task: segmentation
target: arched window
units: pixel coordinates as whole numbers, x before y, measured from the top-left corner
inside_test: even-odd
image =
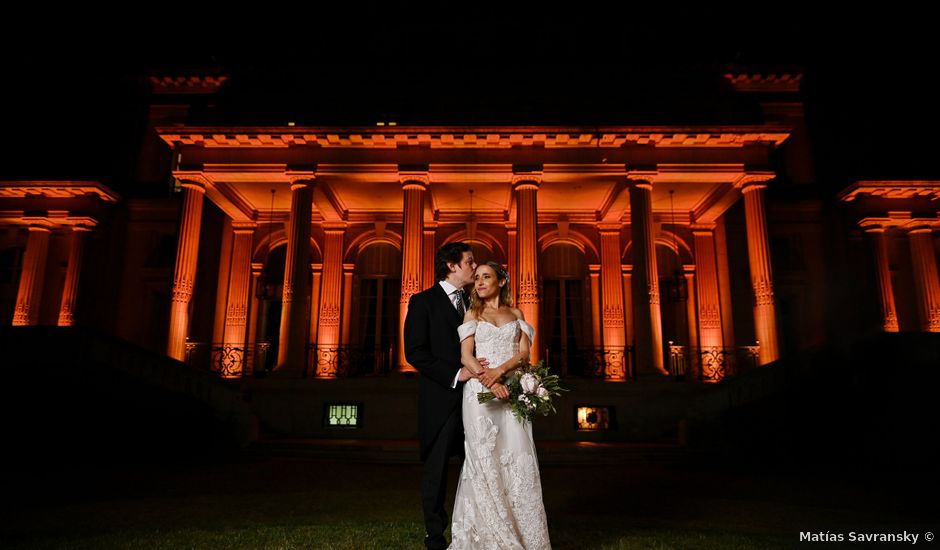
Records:
[[[265,259],[263,268],[257,288],[253,289],[259,300],[259,324],[257,334],[257,342],[269,343],[270,347],[265,357],[264,371],[273,369],[277,359],[282,307],[284,272],[286,261],[286,243],[272,249]]]
[[[589,272],[584,255],[578,248],[570,244],[560,243],[549,246],[541,255],[541,263],[543,290],[541,329],[544,336],[542,342],[547,352],[546,357],[550,366],[560,368],[561,372],[577,374],[582,366],[588,368],[586,361],[592,345],[591,300]]]
[[[381,373],[390,370],[397,355],[397,338],[400,314],[402,256],[398,248],[386,243],[374,243],[363,248],[357,256],[352,291],[352,323],[351,346],[356,352],[351,354],[350,369],[362,373]],[[354,356],[360,359],[353,362]]]
[[[659,284],[664,352],[669,356],[669,342],[671,341],[676,345],[689,345],[688,304],[689,291],[680,258],[671,247],[658,244],[656,249]]]

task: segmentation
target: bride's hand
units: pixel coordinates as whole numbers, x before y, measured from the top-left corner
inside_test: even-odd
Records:
[[[499,399],[505,400],[509,398],[510,394],[508,388],[502,384],[497,383],[488,389]]]
[[[498,368],[494,368],[490,369],[485,369],[479,376],[479,381],[486,387],[492,389],[492,386],[498,382],[502,378],[503,374],[502,369]]]

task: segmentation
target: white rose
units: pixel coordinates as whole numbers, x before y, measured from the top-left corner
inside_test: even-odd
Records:
[[[543,398],[548,396],[549,394],[548,390],[544,387],[543,386],[539,386],[536,392],[536,396]]]
[[[538,379],[530,373],[524,374],[521,379],[521,384],[522,388],[526,393],[530,393],[534,392],[539,385]]]
[[[528,401],[528,399],[526,395],[525,394],[521,394],[518,398],[519,401],[524,403]]]

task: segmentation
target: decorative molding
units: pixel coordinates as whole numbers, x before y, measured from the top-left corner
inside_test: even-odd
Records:
[[[172,289],[172,302],[183,304],[188,304],[192,298],[193,282],[191,279],[183,278],[175,280]]]
[[[339,327],[340,317],[340,307],[338,303],[334,303],[332,304],[322,304],[320,310],[319,323],[320,327],[329,327],[334,328]]]
[[[518,305],[538,304],[539,302],[537,281],[532,276],[527,276],[526,279],[522,280],[519,285],[519,291],[517,301]]]
[[[173,172],[173,176],[180,181],[182,186],[186,188],[191,188],[205,193],[206,189],[212,186],[212,182],[201,170],[197,171],[193,170],[177,170]]]
[[[893,310],[885,314],[883,322],[883,330],[886,332],[899,332],[899,325],[896,313]]]
[[[224,75],[218,76],[188,76],[172,77],[166,76],[162,77],[154,76],[150,76],[149,80],[154,94],[210,94],[216,92],[229,78]]]
[[[647,288],[649,303],[651,305],[660,305],[660,296],[659,292],[658,281],[654,281],[647,284]]]
[[[701,329],[721,329],[721,318],[718,305],[714,304],[708,304],[706,305],[702,305],[699,309],[699,325]]]
[[[890,228],[904,230],[909,232],[924,231],[931,231],[940,229],[940,213],[934,218],[912,217],[910,212],[888,212],[888,217],[866,217],[860,220],[858,224],[863,231],[867,233],[872,233],[883,232]]]
[[[514,191],[520,190],[531,189],[538,190],[542,181],[542,172],[528,172],[526,173],[519,173],[513,174],[511,181],[511,185]]]
[[[940,199],[940,181],[919,180],[915,181],[895,181],[858,181],[840,192],[838,196],[840,200],[848,202],[863,197],[869,197],[883,199],[906,199],[927,198],[933,200]]]
[[[769,171],[763,171],[759,172],[749,172],[745,173],[734,183],[734,187],[741,189],[746,193],[750,189],[758,189],[766,187],[766,183],[776,177],[776,173]]]
[[[624,325],[624,315],[622,307],[614,305],[605,305],[603,308],[603,326],[606,328],[622,328]]]
[[[117,193],[100,183],[93,181],[27,181],[10,181],[0,182],[0,198],[25,198],[35,196],[47,198],[79,198],[93,195],[105,202],[117,202],[121,199]]]
[[[620,148],[624,146],[703,148],[729,147],[736,148],[762,143],[777,146],[790,136],[787,129],[765,126],[741,126],[729,127],[717,126],[709,128],[653,127],[582,129],[572,128],[468,128],[463,132],[458,128],[401,128],[395,131],[368,127],[350,128],[245,127],[192,127],[188,128],[164,127],[157,129],[162,139],[171,146],[179,145],[212,148],[284,148],[296,146],[313,146],[325,148],[388,149],[404,147],[426,147],[434,149],[507,149],[515,147],[566,148]]]
[[[403,188],[403,189],[416,188],[424,191],[430,184],[430,178],[427,172],[399,172],[399,181]]]
[[[774,303],[774,295],[772,282],[764,279],[762,279],[753,285],[753,288],[756,306],[773,305]]]
[[[803,75],[799,73],[767,74],[755,74],[727,73],[723,76],[732,86],[736,91],[743,92],[799,92]]]
[[[420,281],[418,276],[413,273],[409,273],[406,279],[403,279],[401,295],[400,304],[407,305],[411,297],[422,290]]]

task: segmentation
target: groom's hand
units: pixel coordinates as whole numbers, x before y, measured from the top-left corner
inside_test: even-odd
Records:
[[[465,382],[470,379],[477,376],[465,367],[461,367],[458,378],[458,382]]]

